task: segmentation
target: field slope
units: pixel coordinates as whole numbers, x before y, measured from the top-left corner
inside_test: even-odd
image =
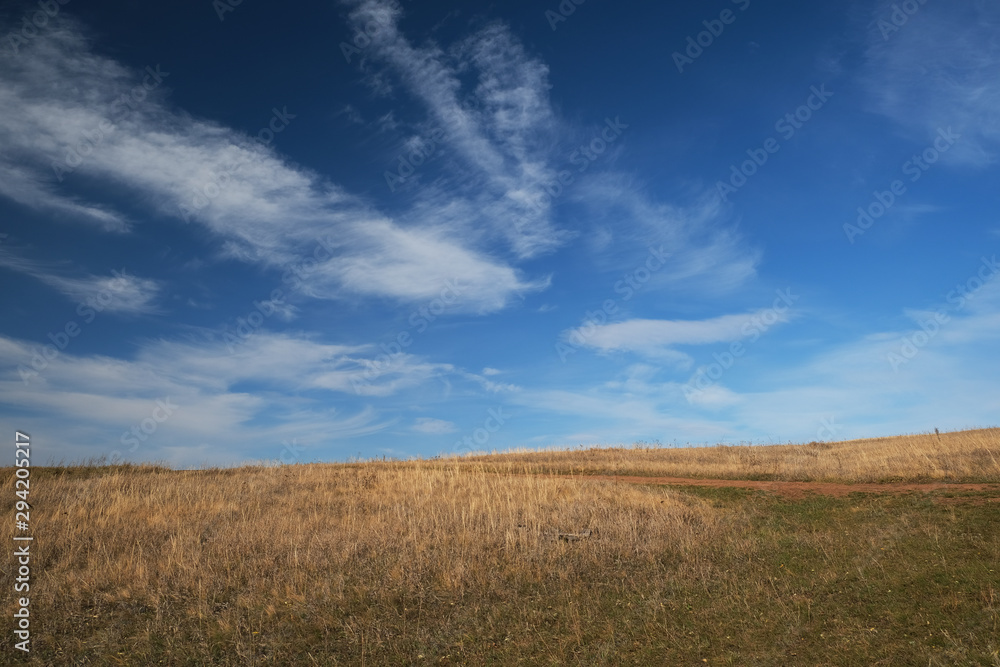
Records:
[[[32,469],[34,551],[32,588],[33,650],[26,664],[189,665],[317,664],[864,665],[1000,665],[1000,502],[1000,429],[947,434],[781,447],[644,448],[503,454],[458,459],[177,471],[149,466]],[[13,648],[11,612],[0,640],[0,661],[25,663]],[[739,482],[800,484],[801,494],[774,493],[777,487],[741,488]],[[13,516],[13,470],[5,469],[5,509]],[[13,591],[13,567],[6,567],[1,585]]]

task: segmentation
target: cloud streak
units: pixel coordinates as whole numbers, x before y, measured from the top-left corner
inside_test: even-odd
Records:
[[[546,280],[525,280],[517,270],[490,256],[480,242],[468,243],[462,229],[432,216],[412,217],[405,224],[380,213],[359,198],[306,169],[292,165],[270,148],[216,122],[197,119],[168,107],[163,86],[147,91],[141,84],[151,76],[145,71],[133,72],[106,57],[95,55],[78,24],[59,16],[60,27],[34,39],[11,67],[0,70],[0,136],[5,149],[0,155],[0,173],[8,176],[0,192],[21,204],[42,211],[57,211],[89,221],[108,231],[130,230],[125,214],[75,192],[90,178],[137,195],[161,216],[197,222],[218,237],[227,256],[281,270],[298,261],[322,238],[334,236],[333,255],[312,277],[308,295],[324,300],[361,295],[403,302],[426,299],[442,289],[442,257],[458,270],[468,285],[456,311],[491,312],[503,308],[511,298],[546,286]],[[272,118],[262,116],[262,126],[294,124],[294,113],[275,107]],[[156,65],[159,78],[170,82],[170,72]],[[74,165],[68,173],[53,172],[53,166]],[[131,106],[123,106],[122,95],[138,90],[131,95]],[[62,158],[69,152],[81,156],[79,162]]]
[[[1000,45],[995,38],[1000,26],[1000,8],[994,3],[975,0],[958,0],[947,4],[929,3],[896,30],[885,33],[886,18],[892,15],[894,5],[888,2],[880,3],[875,10],[862,78],[869,95],[872,110],[889,118],[908,130],[931,137],[941,128],[952,126],[964,139],[947,158],[969,165],[982,166],[995,162],[997,145],[1000,140],[1000,87],[995,74],[1000,64]]]
[[[444,131],[444,142],[459,155],[465,168],[466,194],[477,202],[468,226],[488,225],[493,234],[505,239],[518,257],[526,258],[549,252],[563,243],[570,235],[553,225],[551,205],[546,199],[544,185],[556,179],[556,171],[550,163],[559,128],[548,98],[548,66],[529,55],[504,25],[493,24],[472,35],[447,52],[435,45],[414,46],[400,32],[398,24],[402,12],[399,4],[377,0],[347,3],[354,6],[349,19],[358,31],[372,23],[380,26],[365,54],[387,65],[407,90],[422,102],[434,123]],[[471,90],[464,89],[461,76],[470,68],[477,79]],[[467,194],[474,190],[482,191],[481,195]]]
[[[86,356],[63,353],[50,360],[44,374],[23,381],[18,369],[27,365],[38,347],[17,339],[0,337],[0,403],[16,409],[20,415],[61,414],[67,437],[75,428],[93,434],[95,444],[103,444],[106,453],[119,448],[119,435],[148,416],[156,401],[169,399],[176,412],[149,447],[171,445],[174,459],[188,466],[197,462],[191,458],[199,441],[212,441],[224,450],[276,447],[281,438],[295,437],[318,446],[382,431],[390,425],[372,406],[362,404],[353,415],[342,415],[342,410],[329,407],[330,396],[356,395],[352,377],[376,363],[378,349],[372,345],[331,345],[304,338],[260,332],[230,354],[221,340],[211,343],[152,341],[141,344],[135,359],[125,360],[99,355]],[[463,375],[450,365],[427,362],[412,355],[399,355],[391,367],[370,381],[360,400],[390,396],[442,376]],[[191,451],[178,444],[191,443]]]
[[[606,351],[646,351],[678,345],[701,345],[738,340],[746,335],[745,329],[755,317],[760,318],[766,311],[742,315],[727,315],[705,320],[662,320],[636,319],[594,327],[586,336],[583,330],[578,329],[568,335],[578,334],[587,346]]]
[[[0,267],[28,275],[55,289],[72,301],[79,303],[99,303],[102,311],[132,314],[151,314],[160,312],[153,302],[160,294],[161,284],[157,281],[131,275],[125,269],[112,271],[113,276],[69,276],[50,264],[29,259],[15,254],[6,248],[0,248]]]

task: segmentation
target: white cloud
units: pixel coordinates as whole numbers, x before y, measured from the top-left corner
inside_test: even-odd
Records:
[[[411,429],[416,432],[429,435],[443,435],[456,432],[458,430],[456,425],[452,422],[439,419],[429,418],[417,418]]]
[[[336,278],[337,283],[356,293],[376,296],[391,293],[404,300],[426,301],[442,297],[452,299],[464,310],[491,312],[503,308],[512,295],[544,289],[548,286],[548,279],[524,282],[514,269],[494,261],[483,255],[448,241],[444,234],[428,230],[400,229],[387,220],[371,220],[355,231],[355,245],[358,251],[336,262],[325,265],[316,273]]]
[[[1000,45],[995,38],[1000,26],[1000,5],[976,0],[955,0],[948,3],[928,3],[896,31],[884,31],[878,20],[887,21],[894,9],[893,2],[882,2],[875,8],[863,77],[871,100],[872,110],[888,117],[910,131],[916,132],[921,140],[932,140],[940,129],[951,127],[963,137],[944,157],[969,164],[983,165],[994,161],[1000,134],[1000,87],[995,74],[1000,65]]]
[[[748,246],[736,228],[725,224],[726,210],[713,193],[704,194],[687,206],[657,203],[622,174],[607,173],[588,177],[574,192],[573,198],[587,206],[597,220],[615,220],[615,230],[601,228],[595,236],[600,238],[598,245],[592,248],[596,255],[595,261],[604,268],[631,271],[642,270],[652,249],[667,256],[667,262],[652,272],[644,289],[664,288],[710,295],[731,292],[756,276],[756,268],[761,258],[761,251]]]
[[[60,292],[72,301],[100,306],[101,311],[136,314],[142,313],[146,314],[159,312],[153,303],[162,288],[159,282],[129,274],[126,269],[112,271],[112,276],[67,276],[54,265],[28,259],[15,254],[6,248],[0,248],[0,267],[26,274],[35,278]]]
[[[1000,280],[983,288],[963,310],[951,312],[951,318],[928,342],[919,337],[915,355],[894,371],[887,357],[922,329],[875,332],[819,351],[805,360],[767,359],[741,360],[721,378],[699,392],[689,392],[679,381],[654,381],[663,370],[639,363],[624,369],[620,378],[605,383],[568,390],[529,387],[508,399],[525,411],[525,418],[558,415],[574,416],[573,429],[588,428],[587,439],[577,433],[540,436],[533,443],[573,445],[585,442],[617,443],[656,438],[709,444],[736,440],[762,442],[787,441],[798,442],[880,436],[925,431],[938,427],[943,430],[995,426],[1000,409],[1000,383],[994,375],[983,371],[983,359],[991,359],[1000,336]],[[746,377],[751,366],[755,377]]]
[[[451,365],[426,362],[414,355],[398,354],[390,358],[372,344],[350,346],[318,343],[308,338],[259,331],[247,340],[231,348],[223,342],[205,345],[161,341],[143,349],[138,358],[140,362],[165,373],[199,385],[209,384],[219,391],[238,382],[264,383],[274,389],[291,390],[318,389],[362,396],[389,396],[405,388],[416,386],[438,375],[455,372]]]
[[[391,218],[373,209],[370,204],[227,127],[174,110],[166,102],[170,73],[157,68],[163,81],[130,106],[121,105],[120,97],[151,76],[94,53],[79,27],[67,18],[23,47],[21,57],[0,72],[0,171],[11,176],[4,194],[29,207],[80,216],[107,229],[124,230],[129,226],[125,215],[75,193],[81,177],[119,187],[162,215],[197,222],[222,240],[225,254],[282,271],[301,262],[326,238],[327,258],[310,276],[303,291],[314,298],[376,297],[408,302],[432,299],[456,276],[468,286],[453,311],[485,313],[502,309],[516,297],[548,287],[547,277],[527,278],[495,255],[499,239],[519,258],[534,257],[563,245],[572,235],[553,223],[553,201],[545,192],[564,160],[559,139],[568,133],[551,109],[547,68],[499,24],[489,25],[447,51],[429,44],[415,47],[399,30],[397,13],[378,0],[357,3],[350,16],[355,24],[375,17],[382,27],[362,57],[385,65],[426,108],[429,123],[443,130],[442,142],[458,161],[448,176],[420,190],[409,207]],[[737,233],[719,226],[720,208],[709,202],[688,209],[656,204],[635,193],[633,185],[612,177],[576,184],[573,196],[587,199],[597,217],[621,219],[618,236],[639,247],[663,245],[673,259],[653,282],[718,291],[731,289],[754,275],[758,253],[744,249]],[[295,109],[277,108],[276,118],[293,125]],[[82,156],[78,166],[68,170],[66,156],[76,150]],[[259,119],[262,127],[274,118],[266,108]],[[606,261],[634,261],[631,255]]]
[[[101,304],[104,311],[112,312],[133,313],[153,313],[159,311],[152,302],[159,295],[160,287],[159,282],[149,279],[139,278],[121,271],[114,277],[90,277],[83,279],[64,278],[55,276],[48,276],[43,280],[61,291],[71,299],[81,302]]]
[[[280,440],[293,437],[316,446],[380,431],[391,425],[369,406],[345,415],[318,396],[331,392],[355,397],[355,404],[376,396],[388,396],[440,376],[460,374],[451,365],[429,363],[411,355],[399,355],[387,364],[375,345],[336,345],[260,331],[230,352],[223,341],[207,344],[152,340],[141,345],[134,359],[122,360],[99,355],[79,356],[68,349],[42,363],[38,345],[0,336],[0,402],[24,416],[60,414],[59,424],[46,424],[45,433],[63,433],[69,442],[77,432],[93,435],[86,456],[123,449],[118,437],[150,416],[159,399],[178,407],[143,448],[142,459],[156,459],[156,448],[172,447],[172,461],[192,465],[195,448],[183,455],[189,443],[192,448],[206,440],[214,443],[220,453],[251,450],[257,445],[278,448],[263,458],[279,458]]]
[[[552,208],[543,187],[556,180],[550,157],[559,128],[548,98],[548,67],[530,56],[504,25],[492,24],[463,41],[449,54],[434,45],[414,46],[404,37],[397,26],[402,14],[384,0],[366,0],[352,3],[351,23],[360,30],[373,21],[380,27],[363,55],[386,63],[412,94],[424,103],[433,122],[443,131],[443,142],[459,154],[465,167],[464,179],[469,192],[477,192],[472,222],[488,224],[493,232],[506,240],[520,257],[532,257],[558,247],[569,235],[556,229],[550,218]],[[474,89],[465,90],[462,82],[469,69],[477,77]]]
[[[520,391],[520,387],[514,384],[508,383],[500,383],[490,380],[489,376],[495,375],[495,373],[487,373],[485,372],[481,375],[466,372],[462,375],[467,379],[478,383],[484,389],[489,392],[494,394],[501,393],[507,393]],[[496,370],[494,369],[485,369],[488,370]]]
[[[487,254],[481,235],[469,233],[478,220],[451,219],[430,208],[404,215],[405,223],[379,214],[363,201],[308,170],[291,164],[271,150],[216,122],[196,119],[167,107],[165,87],[152,87],[141,101],[124,106],[119,98],[142,81],[153,82],[147,72],[132,72],[108,58],[94,54],[77,24],[60,16],[59,25],[32,40],[0,73],[0,175],[10,175],[0,192],[31,208],[78,214],[109,229],[125,229],[125,216],[72,194],[81,176],[126,189],[162,215],[197,222],[222,239],[227,255],[282,271],[303,261],[322,239],[331,239],[323,264],[310,275],[307,293],[316,298],[333,299],[358,294],[402,301],[423,300],[440,292],[443,280],[460,277],[467,289],[451,310],[482,313],[502,309],[512,297],[547,286],[546,280],[524,280],[516,270]],[[262,110],[261,124],[294,122],[295,109]],[[158,77],[169,85],[171,73],[161,70]]]
[[[100,205],[91,203],[82,203],[69,196],[58,194],[52,186],[44,181],[40,174],[28,169],[0,161],[0,195],[31,208],[52,212],[61,217],[72,219],[82,219],[108,232],[126,232],[129,228],[128,221],[120,214]]]
[[[823,420],[832,419],[839,425],[835,437],[844,438],[916,432],[936,427],[954,429],[994,425],[1000,387],[994,377],[983,371],[983,359],[991,357],[1000,338],[1000,281],[992,280],[961,308],[943,304],[940,311],[948,315],[948,320],[928,336],[922,327],[937,311],[907,311],[915,319],[911,329],[874,332],[823,350],[810,359],[791,365],[774,360],[763,382],[754,382],[754,391],[737,392],[717,382],[709,395],[690,394],[696,407],[709,408],[736,433],[776,434],[808,440],[827,438]]]
[[[598,386],[571,391],[556,389],[528,390],[513,397],[510,402],[521,407],[527,416],[536,411],[542,415],[566,415],[575,417],[589,427],[587,433],[538,435],[533,442],[540,445],[573,446],[596,443],[613,444],[657,439],[666,442],[678,434],[690,439],[716,443],[729,433],[728,425],[713,418],[707,419],[699,415],[685,414],[675,407],[684,400],[680,385],[676,383],[664,383],[649,386],[647,394],[625,394],[613,387]]]
[[[722,316],[704,320],[664,320],[636,319],[601,325],[591,324],[563,333],[563,339],[572,345],[590,347],[604,352],[625,351],[661,357],[665,355],[679,362],[685,360],[687,356],[669,348],[680,345],[705,345],[715,343],[737,341],[767,326],[788,321],[788,315],[771,308],[754,313]]]
[[[739,404],[743,399],[737,394],[724,386],[718,385],[711,385],[702,390],[688,393],[687,398],[690,403],[699,407],[711,409],[726,407],[730,407]]]

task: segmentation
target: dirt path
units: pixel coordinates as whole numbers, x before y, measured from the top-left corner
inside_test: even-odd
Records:
[[[934,491],[969,492],[989,492],[993,497],[951,498],[938,498],[943,502],[954,502],[965,501],[977,503],[988,502],[1000,502],[1000,484],[924,483],[894,483],[888,484],[868,483],[846,484],[819,482],[765,481],[663,477],[596,475],[552,475],[553,477],[582,480],[594,480],[633,484],[650,484],[684,486],[751,488],[775,493],[787,498],[801,498],[811,493],[839,497],[844,497],[851,493],[888,493],[892,494],[923,493]]]

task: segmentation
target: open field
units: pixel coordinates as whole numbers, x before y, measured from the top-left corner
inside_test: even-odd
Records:
[[[952,485],[925,493],[807,494],[794,498],[743,488],[618,483],[579,475],[722,477],[843,483],[944,480],[986,484],[999,481],[1000,431],[995,430],[780,448],[643,449],[507,455],[466,459],[186,471],[147,467],[33,468],[32,664],[189,665],[317,664],[966,665],[1000,666],[1000,503],[990,502],[1000,491]],[[0,662],[25,662],[13,650],[10,614],[0,641]],[[13,515],[12,470],[4,469],[4,508]],[[12,569],[6,566],[1,584],[12,591]]]
[[[800,445],[689,447],[685,448],[638,447],[549,452],[520,452],[463,459],[502,472],[534,472],[631,475],[655,477],[680,477],[856,483],[905,482],[1000,482],[1000,428],[951,432]]]

